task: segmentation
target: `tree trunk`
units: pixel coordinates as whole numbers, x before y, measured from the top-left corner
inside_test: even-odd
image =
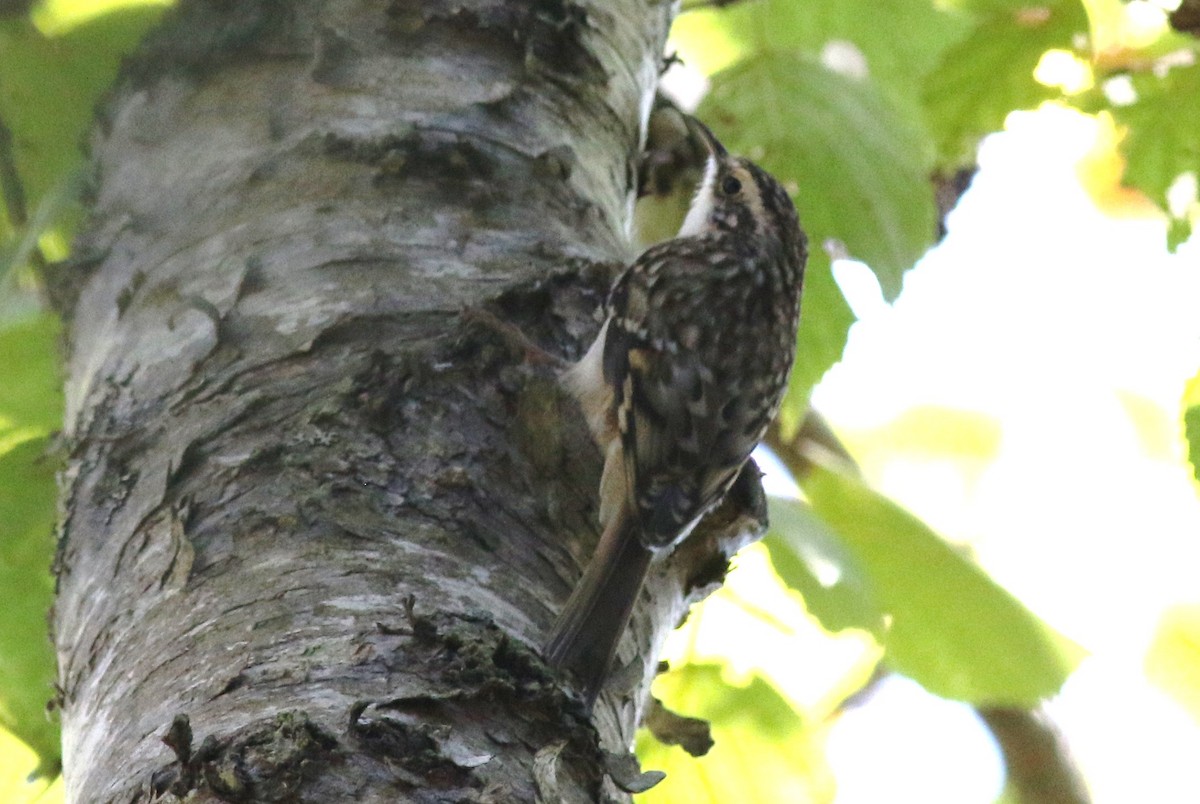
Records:
[[[620,801],[610,752],[626,753],[655,667],[654,648],[680,616],[682,603],[720,580],[728,554],[757,524],[761,508],[752,477],[691,546],[654,571],[592,722],[535,653],[594,545],[600,458],[554,376],[459,314],[464,307],[489,307],[555,352],[574,357],[596,330],[593,313],[615,269],[631,257],[626,235],[640,134],[655,86],[671,6],[647,0],[576,3],[571,0],[185,0],[125,70],[93,139],[93,221],[52,288],[69,323],[68,444],[55,616],[69,800],[131,803],[161,796],[200,801]]]

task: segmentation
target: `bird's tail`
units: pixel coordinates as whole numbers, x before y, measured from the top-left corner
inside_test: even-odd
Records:
[[[652,553],[640,540],[634,520],[622,511],[611,518],[584,573],[554,625],[543,649],[543,656],[550,665],[569,671],[577,680],[589,707],[593,704],[607,676],[619,641],[629,621],[633,605],[639,595],[651,562]]]

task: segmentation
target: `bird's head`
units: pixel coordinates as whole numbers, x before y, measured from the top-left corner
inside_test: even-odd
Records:
[[[805,243],[794,206],[787,192],[774,177],[748,159],[731,155],[704,124],[689,116],[688,124],[705,145],[709,153],[704,176],[678,236],[691,236],[723,231],[746,236],[774,239],[788,253],[804,254]]]

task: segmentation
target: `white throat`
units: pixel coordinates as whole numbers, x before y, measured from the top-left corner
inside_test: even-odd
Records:
[[[707,161],[704,177],[699,187],[677,236],[681,237],[694,236],[699,234],[706,230],[708,221],[713,208],[713,191],[717,170],[716,158],[710,154]]]

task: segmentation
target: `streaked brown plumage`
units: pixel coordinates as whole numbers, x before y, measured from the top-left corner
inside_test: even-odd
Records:
[[[586,355],[567,372],[566,381],[580,402],[605,461],[600,493],[600,519],[605,529],[593,558],[558,619],[543,651],[547,661],[574,674],[589,705],[597,696],[653,558],[685,539],[700,518],[719,503],[779,408],[793,359],[807,244],[788,194],[770,175],[746,159],[730,156],[705,127],[692,121],[711,153],[705,177],[678,237],[648,249],[614,282],[605,305],[606,321]]]

